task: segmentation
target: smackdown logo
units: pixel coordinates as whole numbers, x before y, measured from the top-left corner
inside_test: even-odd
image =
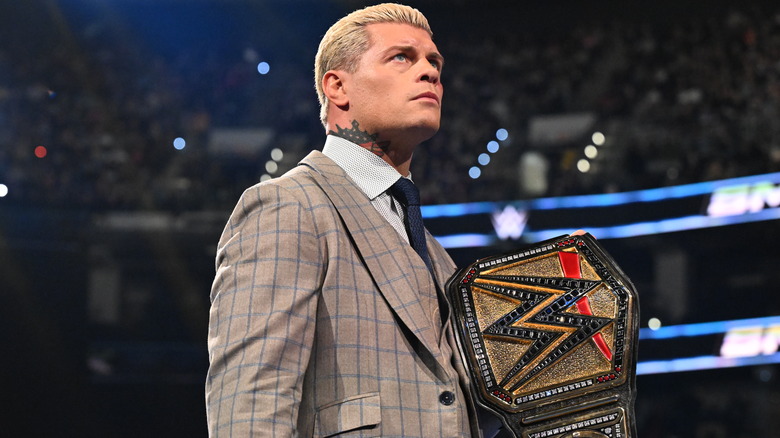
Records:
[[[746,185],[738,185],[728,186],[717,189],[712,193],[707,210],[707,214],[711,217],[719,217],[740,215],[759,212],[766,209],[778,208],[780,205],[780,186],[767,181]]]

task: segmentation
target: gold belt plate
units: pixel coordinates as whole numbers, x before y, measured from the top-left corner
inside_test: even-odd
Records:
[[[472,393],[477,403],[499,416],[516,437],[531,438],[605,437],[624,438],[636,436],[634,418],[636,352],[638,332],[638,301],[632,283],[591,235],[562,236],[519,251],[481,259],[456,273],[447,283],[447,291],[453,307],[453,319],[460,351],[470,373]]]

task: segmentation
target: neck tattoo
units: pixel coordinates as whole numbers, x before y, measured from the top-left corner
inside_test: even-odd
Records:
[[[366,131],[360,131],[358,121],[354,120],[353,119],[351,128],[343,128],[336,124],[337,132],[330,130],[329,135],[334,135],[345,139],[357,144],[364,148],[381,157],[385,154],[390,145],[389,141],[376,142],[379,134],[370,134]]]

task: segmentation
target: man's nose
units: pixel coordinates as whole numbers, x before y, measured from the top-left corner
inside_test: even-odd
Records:
[[[421,71],[419,80],[429,82],[434,84],[438,83],[440,77],[440,73],[438,69],[428,61],[422,61],[424,64]]]

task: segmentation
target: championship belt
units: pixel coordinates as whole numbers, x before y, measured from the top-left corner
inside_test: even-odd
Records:
[[[447,289],[454,310],[453,319],[460,352],[470,373],[472,394],[478,404],[496,414],[516,438],[571,438],[576,437],[615,438],[636,438],[633,406],[635,398],[635,376],[638,328],[638,305],[635,291],[630,281],[592,236],[561,236],[520,251],[481,259],[456,273],[448,282]]]

